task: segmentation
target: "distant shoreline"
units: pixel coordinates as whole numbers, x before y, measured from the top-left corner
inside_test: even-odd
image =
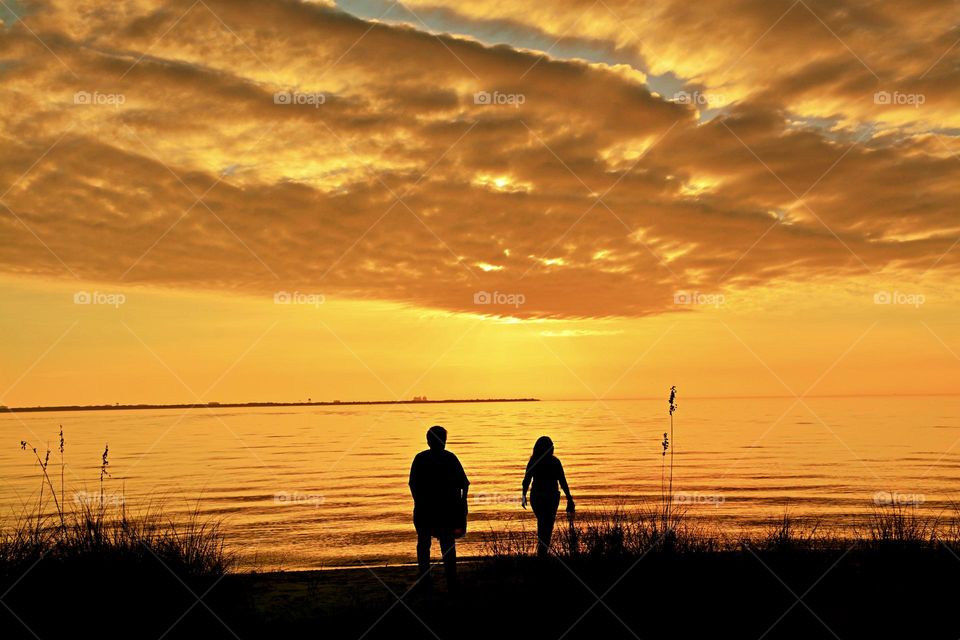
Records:
[[[481,398],[477,399],[406,400],[354,401],[283,402],[216,403],[146,404],[114,405],[78,405],[19,407],[0,407],[0,413],[59,412],[94,411],[127,410],[201,409],[283,407],[326,406],[400,405],[417,404],[491,403],[512,402],[539,402],[539,398]]]

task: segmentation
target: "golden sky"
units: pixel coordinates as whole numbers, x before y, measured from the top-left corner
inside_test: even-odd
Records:
[[[30,404],[514,396],[573,398],[661,396],[672,383],[697,396],[957,393],[960,345],[956,276],[960,260],[960,3],[742,0],[730,2],[563,0],[547,3],[433,0],[317,2],[221,0],[152,1],[2,0],[0,33],[0,331],[0,405]]]

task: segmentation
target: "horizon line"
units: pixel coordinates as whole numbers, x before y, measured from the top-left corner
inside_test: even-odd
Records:
[[[75,405],[43,405],[12,407],[0,405],[0,413],[93,411],[169,409],[224,408],[255,408],[317,406],[346,406],[400,404],[439,404],[472,403],[523,402],[537,402],[541,399],[530,397],[498,398],[474,398],[429,400],[425,397],[403,400],[350,400],[277,402],[273,401],[227,402],[159,403]]]
[[[513,402],[556,402],[655,401],[664,399],[659,396],[647,396],[604,398],[546,398],[528,397],[448,398],[433,400],[424,398],[386,400],[344,400],[298,401],[199,402],[183,403],[141,403],[38,405],[10,407],[0,404],[0,413],[51,412],[168,409],[292,407],[309,406],[344,406],[402,404],[445,404]],[[919,393],[869,393],[813,394],[799,397],[804,398],[901,398],[926,397],[960,397],[960,392],[923,392]],[[719,395],[685,396],[692,400],[747,400],[770,399],[798,399],[795,395],[785,394]]]
[[[855,393],[794,395],[788,394],[778,394],[730,395],[699,395],[683,396],[687,399],[706,400],[741,399],[776,399],[781,398],[792,399],[815,398],[887,398],[910,397],[955,397],[960,396],[960,391],[955,392],[928,392],[906,393]],[[626,401],[649,400],[661,400],[662,396],[637,396],[635,397],[600,398],[553,398],[541,399],[541,401]]]

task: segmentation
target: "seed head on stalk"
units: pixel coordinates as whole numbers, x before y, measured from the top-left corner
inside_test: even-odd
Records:
[[[670,432],[669,441],[665,432],[664,437],[664,448],[663,455],[665,456],[669,442],[673,440],[673,427],[674,425],[673,416],[677,408],[676,399],[677,386],[671,386],[668,403],[669,404],[670,426]],[[665,512],[665,529],[670,526],[670,509],[673,499],[672,485],[674,465],[674,448],[670,448],[670,466],[668,492],[668,500]]]
[[[102,462],[100,470],[100,496],[101,502],[100,507],[103,508],[104,495],[103,488],[103,481],[105,476],[110,477],[108,469],[109,464],[108,457],[109,446],[106,443],[102,458]]]
[[[669,442],[668,433],[664,432],[661,444],[662,448],[661,457],[662,455],[661,466],[661,512],[662,528],[665,528],[667,512],[665,474],[665,458],[669,448]]]
[[[64,459],[65,443],[62,424],[60,425],[59,438],[59,451],[61,459],[61,481],[60,504],[65,504],[64,499],[64,486],[65,464]]]

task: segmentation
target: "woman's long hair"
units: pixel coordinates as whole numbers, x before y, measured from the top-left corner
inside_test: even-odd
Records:
[[[554,453],[554,442],[547,436],[541,436],[535,443],[532,454],[527,466],[527,471],[533,471],[539,463],[548,458],[552,457]]]

